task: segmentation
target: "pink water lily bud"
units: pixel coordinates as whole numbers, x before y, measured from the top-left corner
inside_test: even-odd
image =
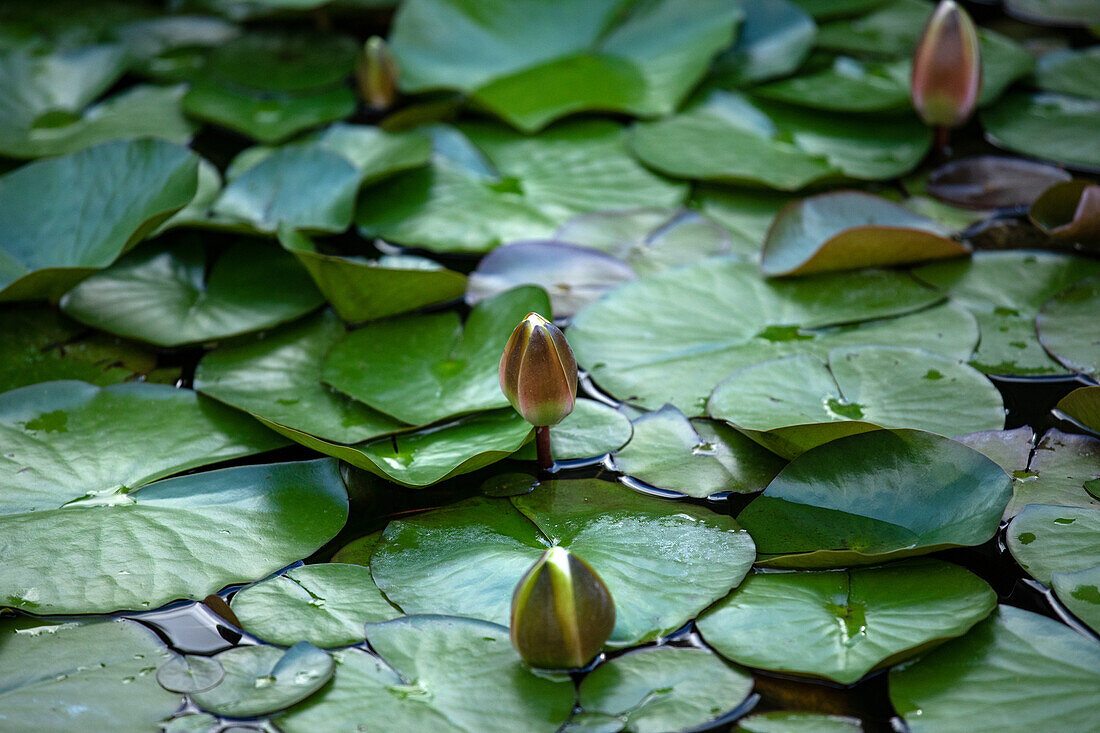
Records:
[[[533,667],[549,669],[571,669],[584,667],[595,658],[612,632],[615,622],[615,607],[610,592],[598,574],[585,562],[562,547],[556,546],[546,551],[518,583],[512,599],[510,630],[513,645],[522,658]]]
[[[392,106],[397,94],[398,66],[384,39],[378,36],[372,36],[367,41],[356,65],[356,78],[361,98],[374,110],[385,110]]]
[[[917,112],[925,123],[932,126],[951,128],[960,126],[968,120],[975,110],[981,86],[981,71],[979,42],[975,25],[969,14],[953,0],[941,0],[926,25],[914,53],[911,80],[912,99]]]
[[[562,331],[537,313],[529,313],[511,334],[499,363],[499,380],[502,391],[519,414],[532,425],[539,427],[556,425],[572,412],[575,406],[577,387],[577,365],[572,351]]]

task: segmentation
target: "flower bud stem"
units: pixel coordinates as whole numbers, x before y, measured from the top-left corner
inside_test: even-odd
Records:
[[[549,471],[553,465],[553,459],[551,454],[550,433],[550,426],[541,426],[535,428],[536,434],[536,447],[538,463],[540,470],[545,471]]]
[[[947,160],[950,155],[950,143],[951,129],[946,126],[936,126],[934,129],[934,139],[933,154],[941,160]]]

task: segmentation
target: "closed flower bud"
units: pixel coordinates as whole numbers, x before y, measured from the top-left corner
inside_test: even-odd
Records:
[[[516,410],[525,420],[537,427],[556,425],[573,411],[577,393],[577,366],[572,351],[561,330],[538,314],[530,312],[511,334],[499,363],[499,380],[502,391]]]
[[[398,68],[385,40],[377,36],[372,36],[367,41],[356,67],[356,78],[361,98],[374,110],[384,110],[392,106],[397,94]]]
[[[969,14],[952,0],[941,0],[925,27],[914,53],[911,82],[913,103],[921,119],[928,125],[950,128],[959,126],[966,122],[975,110],[981,86],[981,70],[979,44],[976,28]]]
[[[546,551],[518,583],[512,599],[510,631],[513,645],[524,660],[533,667],[549,669],[570,669],[583,667],[594,659],[610,635],[615,623],[615,610],[612,597],[603,581],[588,564],[562,547],[556,546]]]

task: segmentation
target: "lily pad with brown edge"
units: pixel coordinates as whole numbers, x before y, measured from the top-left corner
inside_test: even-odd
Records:
[[[1050,236],[1060,239],[1065,239],[1084,244],[1100,244],[1100,186],[1086,180],[1071,180],[1055,184],[1043,192],[1030,207],[1029,217],[1033,224]]]
[[[607,644],[612,647],[630,646],[665,635],[681,626],[742,581],[755,555],[752,539],[730,518],[690,504],[674,503],[641,494],[614,483],[599,480],[545,481],[531,493],[505,499],[474,498],[412,517],[391,521],[370,560],[373,577],[387,597],[407,613],[438,613],[468,616],[507,623],[513,590],[520,578],[550,545],[562,545],[587,562],[605,582],[615,601],[616,625]]]
[[[1020,511],[1006,530],[1006,544],[1013,557],[1028,574],[1045,585],[1050,585],[1053,573],[1073,572],[1100,566],[1100,512],[1094,507],[1061,506],[1041,504],[1029,504]]]
[[[1056,404],[1055,408],[1078,423],[1095,433],[1100,434],[1100,386],[1087,386],[1075,389],[1064,397]]]
[[[881,566],[833,571],[752,574],[727,597],[708,610],[695,622],[705,641],[719,653],[738,664],[780,673],[816,677],[851,685],[873,670],[899,663],[949,638],[960,636],[996,609],[997,596],[985,581],[962,567],[930,558],[918,558]]]
[[[1094,378],[1100,375],[1100,319],[1097,305],[1100,301],[1100,276],[1094,276],[1083,280],[1056,295],[1044,304],[1036,318],[1035,325],[1039,341],[1047,352],[1068,369]]]
[[[673,405],[666,405],[659,410],[643,414],[633,421],[634,433],[629,443],[612,455],[615,468],[630,477],[662,490],[697,498],[704,498],[725,492],[751,493],[763,490],[784,464],[782,460],[731,428],[721,423],[702,419],[689,420]]]
[[[876,430],[840,438],[807,451],[791,462],[738,516],[738,522],[752,533],[759,552],[757,564],[765,567],[824,568],[872,564],[949,548],[982,544],[996,533],[1004,508],[1011,496],[1011,478],[989,458],[951,439],[915,430]]]
[[[431,305],[447,302],[461,297],[466,288],[467,278],[462,274],[446,268],[430,259],[411,255],[384,255],[376,259],[357,256],[342,256],[321,252],[309,236],[285,224],[281,224],[277,236],[282,247],[294,255],[313,279],[318,288],[344,321],[354,324],[416,310]]]
[[[882,428],[911,428],[949,436],[1004,428],[1005,411],[999,391],[985,376],[970,366],[921,350],[874,346],[835,347],[824,362],[806,354],[765,362],[738,371],[717,386],[707,405],[710,416],[727,422],[768,449],[788,459],[836,438]]]
[[[554,460],[576,460],[597,458],[620,449],[632,439],[633,430],[629,419],[616,409],[597,401],[581,397],[577,399],[572,413],[550,430],[551,453]],[[536,449],[534,443],[528,443],[512,457],[521,460],[536,460]]]
[[[767,276],[798,275],[821,272],[910,263],[965,255],[970,252],[963,244],[951,238],[951,231],[934,220],[885,199],[858,191],[836,191],[805,198],[787,205],[776,216],[765,238],[761,255],[761,269]]]
[[[951,161],[931,171],[924,190],[936,199],[956,206],[981,210],[1029,206],[1045,191],[1056,184],[1069,181],[1072,176],[1062,168],[1021,158],[985,155]]]

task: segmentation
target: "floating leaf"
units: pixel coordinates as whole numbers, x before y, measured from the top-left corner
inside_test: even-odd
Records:
[[[210,341],[268,328],[303,315],[323,304],[322,298],[293,257],[269,245],[241,241],[218,254],[193,242],[166,248],[147,246],[132,252],[108,268],[84,280],[61,300],[64,313],[86,324],[119,335],[168,347]]]
[[[766,713],[759,713],[741,719],[733,730],[740,733],[863,733],[863,728],[859,719],[845,716],[803,712],[774,711]],[[810,0],[798,0],[804,4]]]
[[[765,275],[799,275],[819,272],[911,263],[931,259],[956,257],[968,254],[968,248],[951,238],[950,230],[933,220],[887,200],[857,191],[836,191],[806,198],[791,203],[778,213],[765,239],[761,256],[761,268]]]
[[[607,585],[616,603],[616,625],[608,644],[617,647],[652,640],[676,629],[740,582],[755,556],[751,539],[728,517],[686,504],[671,505],[605,481],[545,481],[532,493],[505,499],[474,498],[407,519],[391,521],[371,559],[372,574],[385,595],[408,613],[444,613],[507,621],[513,589],[520,578],[549,545],[560,544],[588,562]]]
[[[894,178],[908,172],[920,162],[930,146],[930,132],[915,120],[880,120],[822,113],[809,117],[801,110],[731,92],[714,91],[678,114],[653,122],[636,124],[631,140],[633,151],[643,162],[663,173],[680,178],[766,186],[791,192],[819,182],[848,178],[866,180]]]
[[[825,362],[804,354],[761,363],[736,372],[717,386],[707,405],[710,416],[725,420],[768,449],[789,458],[834,439],[879,428],[911,428],[950,436],[1004,428],[1005,411],[999,391],[979,372],[961,363],[920,350],[873,346],[834,348]]]
[[[663,646],[638,650],[605,662],[584,677],[578,691],[578,700],[584,715],[606,717],[622,726],[610,730],[657,731],[689,730],[703,727],[740,705],[752,690],[752,676],[727,664],[719,657],[706,649]]]
[[[1029,504],[1020,511],[1006,530],[1006,543],[1013,557],[1032,577],[1049,586],[1053,573],[1073,572],[1100,566],[1100,512],[1093,507],[1077,507]]]
[[[1100,632],[1100,565],[1073,572],[1052,572],[1052,587],[1060,601],[1077,617],[1095,631]]]
[[[657,488],[702,499],[722,492],[751,493],[764,489],[783,465],[783,461],[726,425],[706,420],[689,420],[674,406],[668,405],[655,412],[645,413],[633,421],[634,433],[629,443],[614,454],[614,466],[625,474]]]
[[[510,733],[518,729],[535,733],[554,733],[568,718],[574,702],[574,689],[570,680],[554,680],[532,673],[511,647],[506,627],[472,619],[435,616],[415,616],[367,626],[367,639],[380,658],[352,649],[335,653],[336,673],[332,683],[312,698],[275,718],[277,726],[286,733],[313,733],[319,730],[340,730],[381,725],[410,730],[457,730],[491,733]]]
[[[1090,244],[1100,243],[1100,187],[1086,180],[1072,180],[1054,184],[1035,200],[1029,211],[1029,219],[1046,234],[1061,240]]]
[[[1100,434],[1100,387],[1094,386],[1077,388],[1061,399],[1055,408],[1093,432]]]
[[[1100,100],[1100,85],[1096,82],[1100,75],[1100,45],[1077,50],[1067,49],[1055,51],[1045,54],[1039,59],[1034,77],[1037,86],[1043,90]],[[1100,23],[1100,12],[1097,12],[1097,22]]]
[[[580,213],[645,206],[675,207],[683,201],[686,189],[650,174],[628,154],[620,127],[612,122],[595,120],[558,125],[546,132],[528,137],[489,124],[465,124],[461,129],[443,128],[434,138],[435,153],[431,167],[407,172],[364,190],[355,218],[363,235],[442,252],[485,252],[504,242],[548,237],[559,224]]]
[[[1100,150],[1095,144],[1095,131],[1100,124],[1100,101],[1048,93],[1030,94],[1023,92],[1012,92],[980,114],[988,140],[999,147],[1026,155],[1078,168],[1092,169],[1100,168]]]
[[[1017,472],[1025,471],[1031,454],[1035,435],[1030,427],[1023,426],[1012,430],[983,431],[956,437],[955,439],[991,459],[1012,477]]]
[[[0,632],[4,639],[0,654],[0,728],[12,731],[135,730],[154,730],[159,721],[172,715],[180,707],[183,697],[160,688],[153,673],[160,663],[174,656],[151,631],[134,622],[120,619],[84,622],[56,623],[19,617],[0,621]]]
[[[351,74],[358,46],[351,37],[329,34],[301,32],[254,31],[235,38],[215,48],[207,60],[206,71],[210,77],[241,87],[283,92],[295,92],[339,84]]]
[[[409,93],[451,88],[469,95],[477,104],[527,132],[537,131],[556,119],[575,112],[598,110],[653,116],[671,113],[704,73],[714,55],[729,44],[741,14],[737,6],[714,0],[658,0],[646,3],[620,3],[613,0],[573,1],[547,6],[535,0],[516,1],[475,8],[454,0],[417,0],[404,4],[395,19],[390,43],[401,73],[398,84]]]
[[[891,670],[889,681],[890,699],[913,733],[973,730],[978,720],[982,730],[1084,730],[1095,723],[1095,701],[1100,693],[1100,647],[1057,621],[1003,604],[995,614],[961,638],[945,644],[911,664]],[[1045,704],[1036,704],[1035,699],[1043,699]]]
[[[192,198],[196,189],[197,157],[186,148],[154,139],[100,144],[69,156],[34,162],[0,177],[0,231],[4,231],[4,241],[0,248],[0,300],[55,299],[91,273],[111,264],[122,252],[131,247]]]
[[[224,679],[212,689],[191,694],[191,700],[200,707],[220,715],[235,717],[249,717],[269,714],[289,707],[305,699],[323,687],[332,677],[336,664],[329,654],[305,641],[300,641],[287,650],[263,645],[234,647],[213,657],[225,670]]]
[[[296,568],[242,589],[233,598],[231,607],[244,630],[270,643],[289,646],[303,639],[319,647],[339,647],[363,641],[363,624],[385,621],[400,615],[377,588],[367,568],[357,564],[321,563]]]
[[[784,76],[796,70],[809,53],[814,43],[817,27],[812,17],[795,2],[788,0],[760,0],[744,5],[744,19],[734,44],[717,58],[712,66],[711,78],[726,87],[739,87]]]
[[[854,683],[872,670],[894,664],[943,639],[960,636],[996,608],[996,594],[981,578],[958,566],[932,559],[916,559],[886,566],[835,571],[753,574],[737,589],[698,619],[697,625],[705,640],[723,656],[747,666],[779,672],[820,677],[844,684]]]
[[[550,431],[551,441],[551,454],[555,460],[568,460],[589,459],[605,455],[621,448],[630,440],[633,430],[629,419],[616,409],[590,399],[578,398],[572,413]],[[528,443],[512,457],[523,460],[537,460],[534,443]]]
[[[405,317],[370,324],[349,334],[331,348],[325,363],[323,380],[342,392],[379,411],[412,425],[422,425],[467,413],[508,406],[508,401],[499,387],[498,364],[512,328],[532,311],[550,315],[549,302],[544,291],[533,287],[522,287],[511,290],[476,305],[464,325],[454,311]]]
[[[1004,512],[1006,520],[1016,516],[1027,504],[1046,504],[1067,506],[1100,508],[1095,489],[1090,492],[1087,485],[1100,478],[1100,440],[1087,436],[1064,433],[1054,428],[1044,434],[1032,452],[1025,470],[1014,471],[1013,498]]]
[[[975,156],[949,162],[937,168],[930,173],[925,189],[929,195],[953,205],[976,209],[1008,208],[1031,205],[1042,193],[1055,184],[1070,180],[1071,176],[1061,168],[1024,159],[996,156]]]
[[[173,656],[156,671],[156,680],[163,688],[171,692],[190,694],[209,690],[218,685],[225,678],[225,670],[216,659],[194,655]]]
[[[217,83],[201,80],[191,84],[183,100],[184,111],[190,116],[225,127],[268,144],[278,143],[300,132],[345,118],[355,110],[355,97],[349,88],[339,87],[308,92],[288,93],[251,90],[224,86]]]
[[[1005,8],[1008,13],[1034,23],[1059,26],[1070,25],[1100,25],[1100,12],[1090,0],[1006,0]]]
[[[879,430],[840,438],[807,451],[785,467],[765,491],[740,512],[737,520],[751,532],[760,553],[758,564],[773,567],[831,567],[858,565],[923,554],[950,547],[980,545],[994,535],[1011,493],[1009,476],[989,458],[953,440],[914,430]]]
[[[1087,259],[1047,252],[1008,251],[976,253],[971,259],[925,265],[913,271],[916,277],[942,290],[955,302],[971,311],[977,319],[982,337],[969,364],[987,374],[1021,375],[1060,374],[1066,371],[1044,352],[1035,333],[1035,318],[1040,309],[1049,299],[1085,277],[1100,274],[1100,263]]]
[[[735,251],[742,252],[750,259],[757,259],[766,234],[779,210],[796,199],[796,195],[763,190],[735,189],[724,186],[709,186],[702,185],[694,187],[692,204],[707,216],[725,227],[732,236],[732,246]]]
[[[1035,323],[1039,341],[1045,350],[1068,369],[1095,377],[1100,373],[1100,331],[1097,327],[1097,304],[1100,300],[1100,277],[1092,276],[1057,294],[1044,304],[1037,316]]]
[[[889,112],[910,111],[912,103],[909,86],[911,64],[907,61],[895,61],[883,63],[870,62],[864,63],[848,56],[839,55],[833,58],[828,66],[790,78],[754,87],[753,93],[766,98],[798,106],[837,112]]]

